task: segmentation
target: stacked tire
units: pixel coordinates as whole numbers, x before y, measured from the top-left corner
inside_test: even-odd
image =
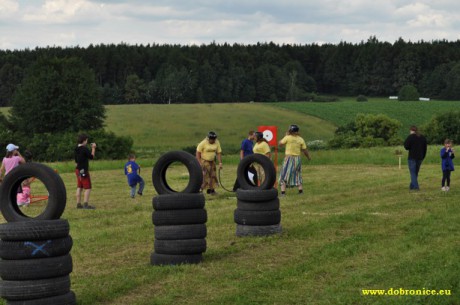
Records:
[[[12,170],[5,178],[0,188],[0,210],[8,223],[0,224],[0,296],[7,300],[7,305],[71,305],[76,304],[76,296],[70,289],[70,275],[73,267],[70,251],[73,244],[69,231],[69,224],[67,220],[59,219],[65,209],[66,199],[66,193],[65,186],[62,180],[52,169],[40,164],[28,163]],[[18,207],[16,201],[16,195],[18,187],[23,180],[29,177],[35,177],[42,181],[49,193],[48,203],[43,212],[34,218],[27,217]]]
[[[273,164],[270,159],[263,155],[258,154],[255,154],[244,157],[239,164],[237,171],[237,177],[240,187],[237,191],[237,207],[234,213],[234,220],[236,224],[236,236],[264,236],[281,233],[281,219],[280,204],[278,196],[278,191],[273,186],[276,180],[276,171]],[[265,178],[259,185],[254,185],[247,174],[250,168],[253,164],[257,164],[262,167]]]
[[[180,151],[173,151],[165,154],[159,158],[153,169],[152,176],[153,183],[158,195],[153,198],[153,206],[152,221],[154,225],[155,238],[154,243],[154,252],[152,252],[150,260],[152,265],[162,265],[195,264],[199,263],[203,260],[202,253],[206,252],[207,218],[207,213],[205,209],[205,197],[200,191],[203,177],[200,165],[194,156],[186,152]],[[169,186],[166,180],[166,170],[173,162],[179,162],[185,165],[189,173],[189,181],[184,190],[178,192]]]

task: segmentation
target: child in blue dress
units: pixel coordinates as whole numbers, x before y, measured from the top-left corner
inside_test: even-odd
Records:
[[[443,170],[442,186],[441,190],[444,191],[449,191],[450,189],[450,180],[451,172],[454,171],[454,167],[453,160],[455,158],[454,151],[452,147],[452,141],[448,139],[447,138],[444,142],[444,147],[441,149],[440,154],[442,161],[442,172]]]

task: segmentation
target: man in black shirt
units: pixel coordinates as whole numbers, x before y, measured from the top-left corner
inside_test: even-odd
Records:
[[[419,170],[422,163],[426,155],[427,149],[427,141],[423,135],[419,134],[418,130],[416,126],[410,126],[410,135],[406,139],[404,143],[405,149],[409,151],[408,156],[408,165],[411,177],[410,190],[419,190],[418,177]]]
[[[75,149],[75,156],[76,168],[75,172],[77,177],[77,189],[76,193],[77,203],[77,209],[95,209],[95,207],[88,204],[91,190],[91,180],[89,172],[89,160],[94,158],[95,155],[96,145],[95,143],[91,143],[91,151],[87,148],[88,136],[84,134],[78,135],[78,145]],[[84,188],[84,202],[82,206],[81,202],[81,193]]]

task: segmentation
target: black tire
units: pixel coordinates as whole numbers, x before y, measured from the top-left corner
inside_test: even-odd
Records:
[[[197,254],[202,253],[206,251],[206,239],[188,239],[184,240],[154,240],[154,249],[155,253],[162,254],[178,255],[189,254]]]
[[[278,197],[274,199],[269,201],[263,202],[251,202],[239,200],[237,200],[237,207],[239,210],[250,211],[270,211],[279,210],[280,206],[280,202]]]
[[[280,224],[275,225],[259,226],[255,226],[243,225],[237,224],[236,229],[236,236],[240,237],[247,236],[267,236],[269,235],[278,234],[282,232],[282,228]]]
[[[270,225],[275,225],[280,223],[281,219],[281,213],[279,210],[275,211],[245,211],[236,209],[234,213],[234,219],[235,223],[243,225],[263,226]]]
[[[185,151],[171,151],[161,156],[156,163],[153,169],[152,176],[153,185],[158,194],[170,194],[177,193],[178,191],[171,188],[166,181],[166,171],[171,164],[175,162],[179,162],[185,165],[189,174],[189,180],[187,185],[184,190],[183,190],[178,192],[186,193],[198,193],[203,181],[203,176],[201,167],[195,156]]]
[[[59,219],[63,213],[66,205],[66,189],[63,181],[59,175],[52,169],[44,165],[37,163],[26,163],[15,168],[6,175],[0,187],[0,210],[7,221],[12,222],[34,219],[41,220],[46,220]],[[47,190],[49,195],[47,205],[41,213],[35,217],[29,217],[23,213],[17,204],[17,191],[22,182],[29,177],[35,177],[43,183]]]
[[[184,210],[168,210],[154,211],[152,214],[152,221],[155,226],[162,226],[179,225],[198,224],[202,224],[206,223],[207,219],[207,213],[205,209],[188,209]]]
[[[63,238],[69,236],[69,224],[67,220],[63,219],[58,219],[54,220],[33,220],[29,221],[15,222],[0,224],[0,239],[7,241],[30,241],[54,239]]]
[[[237,189],[237,199],[244,201],[251,202],[263,202],[271,200],[278,198],[278,190],[274,188],[272,188],[265,190],[246,190],[239,188],[241,189]]]
[[[70,278],[67,274],[67,276],[45,279],[21,281],[10,281],[0,280],[0,297],[4,298],[10,301],[40,299],[55,296],[63,295],[70,292]]]
[[[77,305],[75,293],[71,291],[65,294],[47,298],[34,299],[30,300],[11,301],[7,301],[6,305]]]
[[[183,225],[161,226],[154,226],[155,239],[162,240],[168,240],[199,239],[204,239],[207,235],[207,228],[205,224],[197,224],[193,225]]]
[[[205,204],[205,198],[204,194],[200,193],[178,193],[174,194],[167,194],[159,195],[154,197],[152,205],[155,210],[165,210],[188,209],[199,209],[204,208]]]
[[[253,154],[245,157],[241,160],[238,166],[237,171],[237,179],[241,189],[252,190],[264,190],[273,188],[276,180],[276,171],[272,161],[268,157],[264,155],[258,154]],[[263,168],[265,175],[265,179],[258,185],[254,185],[249,179],[247,174],[250,168],[253,163],[257,163]]]
[[[0,240],[0,258],[10,260],[34,259],[52,257],[61,256],[69,253],[72,247],[73,243],[71,236],[57,239],[40,240],[34,241],[6,241]]]
[[[0,277],[4,280],[15,281],[43,279],[64,276],[70,274],[72,271],[72,259],[70,253],[62,256],[47,258],[16,260],[0,260]]]
[[[151,265],[169,265],[192,264],[197,264],[201,262],[202,262],[203,258],[201,252],[200,254],[180,255],[176,255],[160,254],[153,252],[151,255]]]

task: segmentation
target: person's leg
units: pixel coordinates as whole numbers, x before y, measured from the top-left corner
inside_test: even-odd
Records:
[[[417,164],[416,160],[410,159],[408,159],[408,165],[410,173],[411,180],[410,187],[411,190],[415,190],[419,189],[419,187],[417,179]]]
[[[145,183],[143,179],[144,178],[139,177],[140,181],[139,179],[139,187],[138,194],[142,196],[145,185]]]
[[[132,185],[134,186],[130,186],[130,197],[133,198],[135,197],[136,189],[136,185]]]
[[[89,199],[91,191],[91,189],[85,189],[84,194],[84,202],[85,204],[89,203]]]
[[[82,208],[81,199],[82,188],[78,188],[77,186],[76,192],[76,196],[77,208]]]
[[[451,171],[449,170],[445,171],[447,172],[446,178],[447,186],[448,191],[450,188],[450,184],[451,178],[450,180],[451,176]]]
[[[442,187],[441,190],[444,191],[445,189],[445,187],[446,177],[447,179],[446,175],[446,171],[443,171],[442,184],[441,182]]]

